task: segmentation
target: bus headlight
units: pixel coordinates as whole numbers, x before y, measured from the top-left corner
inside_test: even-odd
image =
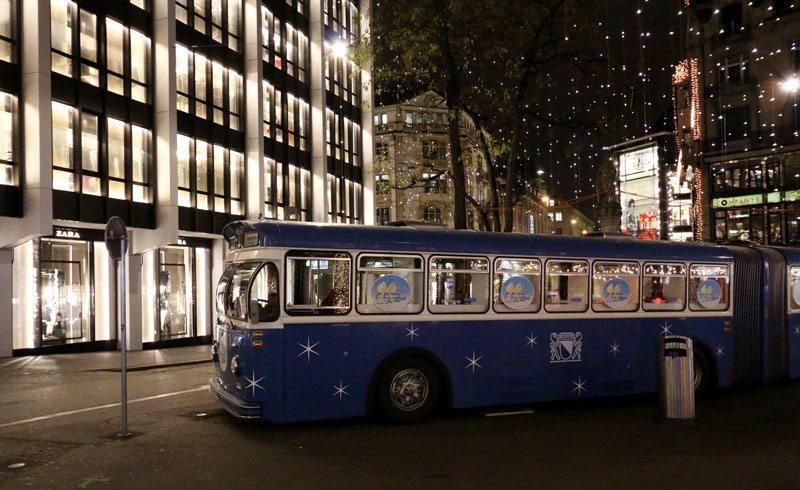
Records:
[[[230,365],[231,373],[237,376],[240,374],[240,370],[243,366],[243,364],[239,356],[237,355],[232,358]]]

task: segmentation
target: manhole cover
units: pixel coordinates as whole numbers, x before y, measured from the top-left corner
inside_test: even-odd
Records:
[[[8,465],[9,470],[10,469],[19,469],[24,467],[25,465],[26,467],[26,463],[20,462],[16,463],[15,463]]]

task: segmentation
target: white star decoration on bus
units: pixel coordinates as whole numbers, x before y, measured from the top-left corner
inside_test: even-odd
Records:
[[[585,384],[586,384],[588,380],[583,380],[581,376],[580,375],[577,381],[573,381],[574,386],[575,386],[572,391],[578,393],[578,397],[582,396],[581,395],[581,392],[586,391]]]
[[[533,349],[534,345],[538,346],[537,340],[539,336],[534,336],[531,331],[531,335],[526,337],[527,343],[526,341],[526,346],[529,346],[531,350]]]
[[[794,327],[794,331],[795,335],[800,335],[800,326],[796,327]]]
[[[419,337],[419,336],[418,332],[417,334],[418,328],[414,326],[410,326],[405,329],[408,333],[404,336],[406,337],[410,337],[410,341],[413,343],[415,337]]]
[[[716,349],[715,354],[717,357],[724,357],[725,353],[724,352],[724,347],[720,346],[719,345]]]
[[[309,337],[307,337],[307,344],[297,343],[304,349],[296,356],[299,357],[306,355],[307,357],[307,362],[310,362],[311,354],[319,356],[320,354],[313,349],[321,342],[317,342],[312,344]]]
[[[609,346],[610,348],[610,353],[614,354],[615,357],[616,355],[616,354],[621,352],[621,346],[614,341],[614,343]]]
[[[473,375],[476,367],[483,368],[483,367],[479,362],[483,356],[476,356],[476,353],[473,349],[472,357],[466,356],[465,355],[465,359],[469,362],[465,367],[466,370],[471,368]]]
[[[331,396],[336,397],[338,396],[340,402],[342,400],[343,396],[349,396],[349,393],[346,391],[349,386],[350,385],[343,385],[343,383],[341,379],[338,386],[334,385],[333,386],[333,387],[335,391],[333,395]]]
[[[252,389],[252,395],[255,396],[256,388],[260,389],[265,390],[265,387],[262,387],[259,383],[266,377],[263,377],[256,379],[256,375],[253,369],[252,378],[245,376],[245,380],[247,381],[247,385],[244,390]]]
[[[661,328],[661,333],[659,334],[663,336],[667,335],[671,335],[672,333],[671,331],[672,325],[665,321],[664,323],[659,325],[659,328]]]

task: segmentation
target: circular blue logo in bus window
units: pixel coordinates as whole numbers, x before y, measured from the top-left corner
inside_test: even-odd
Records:
[[[710,279],[706,279],[698,285],[696,294],[698,303],[705,308],[713,308],[719,305],[722,299],[722,288],[716,280]]]
[[[412,298],[411,286],[405,278],[395,275],[385,275],[374,282],[371,289],[371,294],[374,304],[380,309],[386,311],[396,311],[402,309],[410,303]]]
[[[604,284],[602,292],[603,301],[610,309],[620,309],[624,308],[628,305],[631,294],[630,286],[625,280],[618,278],[612,278]]]
[[[502,302],[509,308],[513,310],[522,310],[530,306],[534,300],[535,290],[533,285],[527,278],[518,276],[510,278],[504,282],[501,288],[500,295]]]

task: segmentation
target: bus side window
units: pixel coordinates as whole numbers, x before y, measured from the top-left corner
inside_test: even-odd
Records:
[[[288,313],[292,315],[344,315],[350,311],[350,257],[347,253],[331,252],[322,254],[318,252],[291,252],[287,259],[286,282],[286,308]],[[294,253],[299,256],[290,255]]]
[[[498,258],[495,262],[495,273],[493,283],[494,310],[499,313],[528,312],[536,312],[540,309],[541,289],[541,265],[539,261],[534,259]]]
[[[589,268],[588,262],[582,261],[551,260],[547,262],[545,310],[549,312],[586,312],[588,308]]]
[[[643,310],[648,311],[681,311],[685,309],[686,284],[686,268],[684,264],[664,263],[646,263],[644,267],[644,277],[642,295]]]
[[[690,270],[689,295],[689,306],[692,311],[710,311],[727,310],[729,299],[728,287],[729,283],[729,269],[727,265],[691,265]]]
[[[639,264],[624,262],[594,262],[593,267],[593,284],[592,307],[594,311],[602,312],[617,311],[637,311],[639,306]]]
[[[429,310],[433,313],[483,313],[487,311],[489,306],[489,262],[486,258],[460,257],[431,257],[430,262],[430,279]]]
[[[423,308],[423,292],[424,286],[422,257],[409,256],[361,255],[358,262],[357,291],[357,311],[362,314],[372,314],[376,313],[387,314],[420,313]]]
[[[266,263],[256,274],[252,282],[250,293],[249,314],[252,322],[274,322],[280,317],[280,310],[278,290],[278,276],[277,267],[271,263]]]
[[[789,289],[788,293],[789,301],[789,309],[794,312],[800,311],[800,267],[791,267],[789,273]]]

